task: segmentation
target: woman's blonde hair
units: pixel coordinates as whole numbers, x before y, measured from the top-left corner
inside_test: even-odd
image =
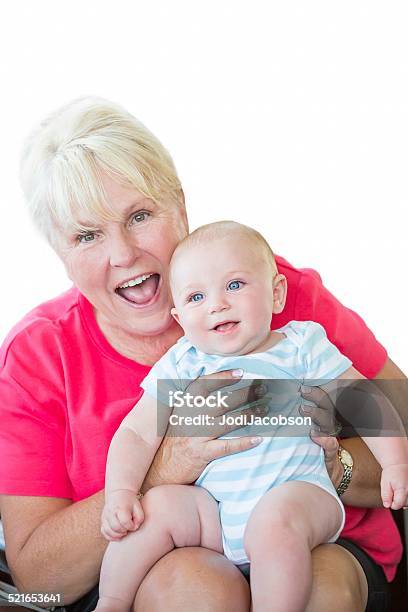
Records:
[[[52,113],[31,133],[26,142],[22,154],[20,172],[22,188],[35,224],[52,245],[55,228],[72,231],[82,231],[86,229],[77,219],[84,218],[97,227],[99,221],[117,219],[117,214],[105,194],[101,178],[102,172],[107,174],[122,184],[131,185],[147,197],[157,202],[166,197],[176,202],[182,202],[181,185],[172,158],[156,137],[140,122],[122,107],[105,99],[93,97],[86,97],[74,101]]]

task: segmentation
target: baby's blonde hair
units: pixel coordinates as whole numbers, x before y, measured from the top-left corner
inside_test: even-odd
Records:
[[[188,235],[179,243],[174,252],[170,264],[170,280],[172,270],[179,256],[188,248],[200,244],[208,244],[216,240],[220,240],[235,234],[248,238],[256,249],[261,249],[262,253],[262,257],[270,266],[273,274],[277,273],[277,268],[273,252],[270,246],[264,237],[256,230],[246,225],[230,220],[223,220],[201,226]]]
[[[134,186],[139,192],[157,202],[166,197],[176,204],[182,202],[181,185],[172,158],[156,137],[139,121],[119,105],[100,98],[87,97],[75,100],[51,114],[32,132],[25,144],[22,155],[20,171],[21,183],[31,216],[39,229],[52,244],[55,226],[63,230],[78,231],[86,229],[77,220],[82,217],[97,227],[100,220],[117,220],[117,213],[106,197],[100,174],[105,173],[122,184]]]

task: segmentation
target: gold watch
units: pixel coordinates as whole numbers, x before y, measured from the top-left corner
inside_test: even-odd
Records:
[[[338,452],[338,456],[341,463],[343,467],[343,475],[339,485],[336,490],[338,495],[341,496],[347,489],[351,481],[353,468],[354,463],[351,454],[347,450],[340,446],[339,447]]]

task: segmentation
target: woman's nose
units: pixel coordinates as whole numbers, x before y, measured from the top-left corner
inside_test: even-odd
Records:
[[[125,234],[120,234],[112,238],[109,245],[110,251],[110,263],[112,267],[117,267],[130,268],[140,255],[140,249],[132,241],[131,237]]]

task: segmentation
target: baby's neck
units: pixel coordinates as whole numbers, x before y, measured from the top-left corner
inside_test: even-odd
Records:
[[[241,356],[265,352],[283,340],[287,336],[283,333],[281,333],[274,331],[268,330],[267,335],[260,340],[255,346],[246,347],[242,347],[242,350],[237,351],[233,352],[215,352],[209,351],[204,347],[194,343],[193,344],[196,348],[206,354],[210,354],[222,356]]]
[[[264,352],[268,350],[277,344],[285,338],[285,334],[270,330],[266,338],[261,341],[257,346],[253,348],[249,351],[243,354],[251,354]]]

